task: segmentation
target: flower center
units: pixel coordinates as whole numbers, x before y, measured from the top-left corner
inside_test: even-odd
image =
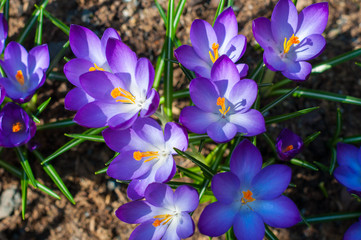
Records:
[[[111,96],[115,99],[115,98],[120,97],[126,98],[127,99],[122,99],[116,100],[116,102],[120,102],[127,103],[135,104],[135,97],[129,92],[119,87],[118,88],[114,88],[111,92]]]
[[[219,44],[215,43],[212,44],[212,49],[214,53],[214,56],[213,56],[211,51],[209,51],[209,54],[212,62],[214,63],[219,57],[218,48],[219,48]]]
[[[217,102],[217,106],[219,106],[222,108],[220,109],[219,110],[222,115],[222,117],[224,117],[230,109],[230,107],[226,108],[228,109],[226,111],[225,102],[225,98],[218,97]]]
[[[295,148],[294,147],[293,145],[290,145],[288,146],[282,150],[283,153],[287,152]]]
[[[12,132],[16,133],[17,132],[21,131],[23,128],[24,127],[22,123],[18,122],[17,122],[13,124],[12,127]]]
[[[159,156],[158,152],[154,151],[148,151],[144,152],[136,151],[133,153],[133,158],[138,161],[139,161],[143,158],[148,157],[150,157],[143,162],[148,162],[159,157]]]
[[[284,43],[284,54],[288,53],[290,49],[290,48],[293,44],[297,44],[300,43],[299,38],[293,34],[289,40],[287,42],[287,38],[285,38]]]
[[[156,218],[156,219],[153,223],[152,225],[155,227],[157,227],[161,225],[161,224],[164,225],[166,224],[172,219],[173,215],[168,214],[165,214],[161,215],[157,215],[152,218]]]
[[[18,70],[15,76],[16,79],[21,86],[25,85],[24,84],[24,78],[23,74],[21,70]]]
[[[96,63],[94,63],[94,67],[90,67],[89,70],[90,71],[97,71],[95,70],[102,71],[106,71],[104,69],[96,65]]]
[[[247,203],[255,201],[256,200],[252,197],[253,193],[249,190],[245,191],[242,191],[243,195],[243,198],[242,196],[241,201],[243,205]]]

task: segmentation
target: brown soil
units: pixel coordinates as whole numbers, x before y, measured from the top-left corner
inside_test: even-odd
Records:
[[[104,144],[86,142],[55,159],[52,162],[73,195],[77,204],[74,206],[56,190],[62,199],[56,200],[37,190],[32,189],[28,190],[28,204],[25,221],[21,220],[21,208],[16,209],[12,215],[0,220],[0,239],[127,239],[135,226],[123,223],[115,217],[114,212],[119,206],[127,202],[126,187],[117,183],[105,175],[93,175],[112,157],[112,153]],[[165,30],[163,23],[153,2],[149,0],[116,0],[112,1],[100,0],[75,0],[68,1],[50,0],[46,9],[68,25],[75,24],[86,26],[100,35],[108,26],[117,29],[123,41],[131,47],[138,55],[149,58],[154,65],[162,47]],[[337,106],[342,110],[344,123],[341,135],[346,136],[361,134],[360,126],[361,112],[357,106],[317,100],[290,98],[269,113],[273,115],[296,111],[310,106],[320,106],[320,110],[306,116],[268,127],[268,131],[274,139],[283,127],[289,127],[304,138],[317,130],[323,133],[302,154],[300,158],[310,161],[316,160],[328,166],[330,157],[327,142],[331,137],[335,128]],[[294,167],[293,181],[298,187],[287,190],[287,195],[295,201],[303,215],[307,216],[334,212],[360,210],[361,204],[356,202],[337,181],[327,174]],[[315,63],[329,59],[345,52],[361,47],[361,0],[330,0],[330,15],[325,34],[327,45],[323,54],[311,62]],[[313,77],[300,85],[304,87],[361,97],[361,87],[360,68],[355,65],[353,60]],[[254,50],[255,43],[251,28],[253,19],[261,16],[270,17],[276,0],[245,0],[235,2],[234,9],[237,15],[240,33],[248,38],[248,48],[242,60],[253,69],[262,55]],[[273,230],[280,240],[317,239],[342,239],[343,234],[353,221],[344,221],[289,228]],[[72,87],[70,83],[60,81],[48,80],[39,91],[39,101],[43,102],[51,95],[53,104],[41,115],[41,120],[45,123],[73,117],[74,113],[64,110],[64,97]],[[176,35],[184,44],[189,43],[189,32],[192,21],[197,17],[212,22],[219,1],[213,0],[208,1],[188,0]],[[40,144],[39,151],[46,157],[69,140],[63,133],[79,133],[86,130],[78,126],[63,129],[37,132],[36,139]],[[10,4],[9,36],[14,41],[34,9],[35,0],[13,0]],[[67,39],[65,34],[45,19],[43,42],[47,42],[53,55]],[[20,193],[20,180],[0,168],[0,192],[13,187]],[[31,162],[36,178],[53,189],[57,189],[32,155]],[[174,86],[177,89],[185,88],[187,81],[180,69],[175,69]],[[2,157],[11,163],[20,167],[13,151],[7,150]],[[271,155],[261,136],[259,141],[266,160]],[[299,0],[298,9],[319,1]],[[179,115],[179,109],[186,104],[180,101],[176,103],[175,115]],[[323,182],[328,193],[328,198],[323,194],[319,186]],[[191,239],[209,239],[197,232]],[[25,45],[28,49],[33,46],[33,42],[30,38]],[[168,1],[162,0],[161,4],[166,10]],[[195,215],[196,221],[202,209],[198,209]],[[281,75],[277,73],[275,79],[282,79]],[[62,65],[56,70],[61,71]],[[73,57],[68,52],[67,57]],[[361,57],[356,60],[361,62]]]

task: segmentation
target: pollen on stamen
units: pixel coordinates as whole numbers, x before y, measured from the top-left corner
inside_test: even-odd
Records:
[[[112,90],[110,94],[115,100],[118,97],[122,97],[127,99],[119,99],[115,101],[117,102],[129,103],[133,104],[135,103],[135,99],[136,99],[132,94],[124,89],[117,87]]]
[[[12,127],[12,132],[16,133],[17,132],[21,131],[23,128],[23,124],[19,122],[17,122],[13,124]]]
[[[16,80],[18,81],[21,86],[25,85],[24,84],[24,77],[22,71],[23,70],[18,70],[15,76]]]
[[[288,146],[284,149],[281,151],[284,153],[289,151],[295,148],[294,147],[293,145],[290,145]]]
[[[253,195],[252,191],[248,190],[246,191],[242,191],[243,197],[241,199],[242,204],[244,204],[255,201],[255,199],[251,196]]]
[[[219,57],[218,48],[219,50],[219,44],[215,43],[212,44],[212,49],[214,53],[214,56],[213,56],[211,51],[209,51],[209,54],[212,62],[214,63]]]
[[[102,71],[106,71],[104,69],[96,65],[98,64],[94,63],[94,67],[90,67],[89,70],[90,71],[97,71],[95,70]]]
[[[293,34],[287,42],[287,38],[285,38],[284,42],[283,46],[284,44],[284,54],[288,53],[290,49],[293,44],[297,44],[300,43],[299,38]]]

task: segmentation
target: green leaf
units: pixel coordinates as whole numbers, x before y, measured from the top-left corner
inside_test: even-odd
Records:
[[[341,141],[345,143],[357,143],[361,142],[361,135],[357,135],[355,136],[347,137],[339,139],[339,141]]]
[[[177,169],[181,172],[185,174],[184,175],[192,179],[196,182],[202,182],[204,180],[202,176],[194,172],[182,167],[177,165]]]
[[[308,223],[312,224],[319,223],[323,223],[333,221],[340,221],[352,219],[356,219],[360,217],[361,216],[361,212],[359,210],[358,212],[342,213],[332,213],[321,215],[308,217],[304,218],[306,219]],[[297,224],[304,224],[304,222],[302,221]]]
[[[51,98],[50,96],[47,100],[38,106],[37,111],[35,114],[35,116],[37,116],[44,111],[46,107],[47,107],[51,100]]]
[[[305,146],[309,145],[309,144],[317,138],[321,133],[321,131],[317,131],[319,132],[316,132],[306,137],[303,141]]]
[[[265,123],[268,124],[276,123],[281,122],[297,117],[307,114],[319,108],[320,107],[310,107],[312,108],[308,108],[297,111],[296,112],[279,115],[266,118],[265,119]]]
[[[107,166],[120,154],[119,152],[115,152],[114,156],[108,161],[104,164]]]
[[[67,25],[57,18],[55,17],[50,13],[44,9],[44,13],[45,17],[49,19],[53,24],[61,30],[67,35],[69,36],[69,33],[70,29]]]
[[[311,163],[307,162],[308,161],[293,158],[293,159],[290,160],[290,163],[294,165],[306,168],[314,171],[318,171],[319,170],[316,166]]]
[[[185,90],[181,90],[173,93],[173,98],[177,99],[180,98],[186,98],[190,96],[189,94],[189,90],[187,89],[183,89]],[[165,100],[165,98],[163,95],[160,99],[160,104],[163,104]]]
[[[226,240],[237,240],[237,239],[234,234],[233,227],[231,227],[226,233]]]
[[[278,240],[278,239],[268,227],[269,226],[265,225],[265,234],[267,238],[267,239],[272,240]]]
[[[159,13],[161,17],[162,18],[166,28],[168,27],[167,18],[167,17],[162,7],[157,0],[154,1],[154,2]]]
[[[220,0],[219,4],[218,5],[216,13],[214,19],[212,26],[214,26],[214,24],[217,18],[222,12],[224,8],[225,2],[225,0]]]
[[[35,178],[32,171],[31,167],[27,158],[24,154],[20,147],[16,147],[15,150],[20,161],[20,163],[22,167],[26,173],[30,181],[35,188],[36,188],[37,185],[35,181]]]
[[[260,110],[261,113],[263,114],[268,111],[272,108],[277,105],[283,101],[295,92],[299,87],[298,86],[296,87],[283,95],[270,103],[270,104],[267,105]]]
[[[263,133],[262,135],[268,144],[275,156],[275,157],[279,158],[278,157],[274,141],[273,141],[267,133]]]
[[[313,164],[317,166],[318,168],[324,172],[328,172],[327,173],[329,172],[329,167],[328,167],[325,165],[317,161],[313,161]]]
[[[62,47],[62,48],[53,59],[50,63],[49,67],[46,72],[46,75],[48,75],[59,62],[69,50],[69,48],[70,44],[68,40]]]
[[[255,79],[259,79],[259,76],[262,75],[263,70],[265,67],[265,65],[263,61],[260,61],[257,65],[255,70],[252,73],[250,77],[250,79],[257,80]]]
[[[87,140],[88,141],[101,142],[105,142],[104,138],[102,137],[104,136],[89,134],[63,134],[66,136],[71,138]]]
[[[342,126],[342,116],[340,108],[337,108],[337,115],[336,128],[335,133],[332,140],[332,145],[338,144],[337,143],[337,141],[341,132]]]
[[[332,147],[331,150],[331,160],[329,170],[329,174],[332,175],[336,165],[337,159],[337,155],[336,148]]]
[[[102,174],[107,172],[108,168],[108,166],[106,167],[101,169],[95,172],[95,176],[96,175]]]
[[[72,120],[74,119],[65,119],[67,120],[62,120],[54,122],[41,125],[37,126],[37,131],[42,130],[47,130],[57,128],[62,128],[76,125],[76,123]]]
[[[66,82],[68,81],[66,77],[63,73],[55,72],[50,72],[47,77],[49,78],[47,79],[57,80]]]
[[[27,202],[27,198],[28,180],[27,175],[25,171],[23,169],[22,173],[21,180],[22,200],[22,219],[25,220],[25,215]]]
[[[42,43],[43,24],[43,13],[44,9],[42,8],[40,8],[39,11],[38,19],[36,20],[38,20],[38,24],[36,30],[35,37],[34,41],[35,45],[41,45]]]
[[[55,169],[51,164],[47,163],[43,164],[43,166],[44,170],[56,185],[59,189],[68,199],[74,206],[76,204],[72,195],[59,175]],[[37,158],[41,163],[44,160],[41,154],[36,150],[34,150],[33,153]]]
[[[230,7],[232,7],[234,2],[234,0],[228,0],[227,8],[228,7],[232,6]]]

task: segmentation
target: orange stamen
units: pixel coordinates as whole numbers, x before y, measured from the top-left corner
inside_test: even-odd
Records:
[[[159,156],[158,152],[154,151],[149,151],[145,152],[135,151],[133,154],[133,158],[138,161],[139,161],[143,158],[148,157],[151,157],[147,159],[143,162],[148,162],[152,160],[157,158]]]
[[[135,97],[129,92],[119,87],[118,88],[114,88],[111,92],[111,95],[114,99],[118,97],[123,97],[127,99],[124,99],[116,100],[116,102],[130,103],[133,104],[135,103]]]
[[[24,84],[24,78],[23,74],[21,70],[18,70],[16,75],[15,76],[16,79],[22,87]]]
[[[97,71],[95,70],[102,71],[106,71],[104,69],[96,65],[96,63],[94,63],[94,67],[90,67],[89,70],[90,71]]]
[[[209,54],[212,62],[214,63],[219,57],[218,48],[219,48],[219,44],[215,43],[212,44],[212,49],[214,53],[214,56],[213,56],[211,51],[209,51]]]
[[[157,219],[153,222],[152,226],[156,227],[160,226],[160,224],[164,225],[169,222],[172,218],[174,216],[167,214],[163,214],[165,215],[159,215],[152,217]]]
[[[293,145],[290,145],[288,146],[284,149],[281,151],[284,153],[289,151],[293,149],[294,149]]]
[[[284,43],[284,54],[288,53],[290,49],[290,48],[293,44],[297,44],[300,43],[299,38],[293,34],[289,40],[287,42],[287,38],[285,38]]]
[[[12,127],[12,132],[15,132],[13,133],[21,131],[23,128],[23,124],[19,122],[17,122],[13,124]]]
[[[256,200],[252,197],[253,193],[249,190],[245,191],[242,191],[243,195],[243,197],[241,199],[242,204],[244,204],[255,201]]]
[[[230,109],[230,107],[226,108],[228,109],[226,111],[225,102],[225,98],[218,97],[217,102],[217,106],[221,106],[221,109],[219,109],[220,112],[224,117]]]

